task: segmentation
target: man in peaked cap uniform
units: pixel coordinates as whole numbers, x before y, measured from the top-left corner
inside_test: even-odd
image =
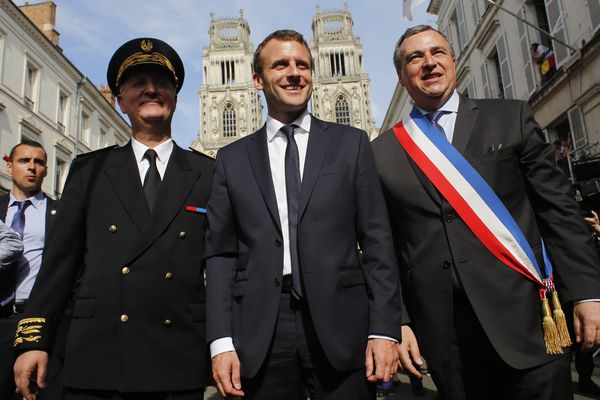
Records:
[[[59,317],[73,290],[75,296],[65,360],[66,399],[201,399],[207,375],[206,364],[204,290],[202,257],[206,219],[204,208],[208,199],[213,171],[213,160],[179,148],[171,138],[171,122],[184,76],[183,64],[175,51],[167,43],[151,38],[139,38],[127,42],[116,51],[109,64],[107,76],[111,90],[117,97],[120,108],[129,117],[132,127],[132,141],[124,147],[112,147],[77,157],[71,167],[55,229],[49,237],[44,263],[39,279],[45,285],[36,285],[17,329],[15,349],[19,355],[15,364],[15,380],[23,395],[29,400],[37,398],[28,385],[31,378],[38,386],[43,387],[49,349]]]

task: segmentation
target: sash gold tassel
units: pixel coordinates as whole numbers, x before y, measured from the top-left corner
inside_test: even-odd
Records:
[[[560,344],[558,335],[558,331],[555,323],[552,317],[548,300],[545,296],[541,301],[542,314],[543,318],[543,323],[544,341],[546,346],[546,350],[547,354],[558,355],[563,354],[563,350]]]
[[[562,347],[568,347],[572,345],[572,343],[567,326],[566,319],[565,315],[562,309],[560,301],[556,289],[552,293],[552,306],[553,312],[552,312],[554,321],[557,328],[558,335],[558,339]]]

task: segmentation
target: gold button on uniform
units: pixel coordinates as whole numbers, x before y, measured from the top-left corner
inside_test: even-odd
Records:
[[[163,323],[165,327],[170,327],[172,325],[172,321],[169,319],[165,319]]]
[[[125,323],[126,322],[128,321],[128,316],[125,314],[121,315],[120,318],[121,322]]]
[[[109,230],[112,234],[113,233],[117,232],[117,226],[115,225],[111,225],[109,226]]]
[[[50,211],[51,216],[52,215],[55,215],[57,211],[53,209],[53,210]]]
[[[123,267],[121,271],[122,275],[126,275],[129,274],[130,270],[128,267]]]
[[[183,239],[186,238],[187,233],[185,231],[181,231],[179,234],[179,238]]]
[[[170,272],[167,272],[165,275],[165,279],[168,280],[172,280],[173,278],[173,276],[174,274]]]

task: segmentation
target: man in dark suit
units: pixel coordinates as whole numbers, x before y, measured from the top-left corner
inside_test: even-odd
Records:
[[[403,318],[401,360],[405,368],[418,376],[413,361],[421,365],[420,348],[424,355],[443,399],[567,399],[572,397],[570,381],[569,355],[553,356],[546,354],[539,307],[538,286],[501,262],[485,247],[402,147],[391,129],[373,141],[374,154],[390,213],[407,311]],[[526,102],[507,100],[472,100],[456,94],[455,60],[447,40],[441,33],[428,26],[421,25],[407,30],[397,44],[394,58],[400,82],[414,100],[415,111],[424,115],[439,110],[440,118],[433,117],[440,135],[444,135],[490,186],[513,217],[533,251],[539,265],[543,265],[541,238],[543,238],[554,265],[555,284],[566,307],[574,307],[576,337],[588,349],[600,342],[600,303],[586,300],[600,299],[600,271],[586,228],[570,195],[568,181],[554,165],[553,147],[544,142],[542,133]]]
[[[397,343],[400,326],[400,303],[398,278],[385,205],[366,133],[348,126],[322,121],[308,114],[307,105],[312,89],[312,58],[304,37],[295,31],[281,30],[271,34],[257,48],[254,58],[254,84],[264,93],[268,108],[267,123],[256,132],[221,149],[218,154],[212,194],[208,207],[209,227],[207,234],[207,320],[214,378],[221,393],[255,399],[306,399],[307,391],[311,399],[365,399],[374,397],[373,381],[389,380],[397,367]]]
[[[47,155],[41,143],[26,139],[11,149],[6,167],[12,179],[12,187],[10,193],[0,197],[0,219],[18,233],[23,241],[24,251],[22,255],[4,268],[0,268],[0,398],[9,399],[14,395],[15,387],[13,373],[14,354],[12,350],[15,330],[38,274],[42,261],[44,244],[48,237],[49,230],[55,218],[57,202],[44,194],[41,189],[47,170]],[[47,392],[60,392],[60,361],[53,358],[50,385],[47,391],[42,392],[40,398],[46,398]]]
[[[204,245],[205,207],[208,200],[213,170],[213,160],[179,148],[171,138],[171,122],[184,76],[183,64],[175,51],[166,42],[150,38],[139,38],[127,42],[116,51],[109,64],[107,78],[122,110],[129,117],[132,127],[132,141],[124,147],[112,147],[77,157],[73,162],[61,202],[61,211],[47,243],[44,263],[39,278],[44,284],[35,286],[17,331],[15,350],[19,355],[15,364],[17,385],[27,399],[36,398],[29,388],[29,381],[37,371],[36,383],[43,388],[47,353],[60,315],[73,291],[75,295],[65,359],[66,399],[201,399],[208,375],[205,335],[204,285],[202,255]]]

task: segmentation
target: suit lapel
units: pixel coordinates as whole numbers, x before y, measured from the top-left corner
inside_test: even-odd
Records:
[[[473,127],[478,114],[477,105],[470,99],[460,96],[459,105],[453,135],[452,145],[463,155],[473,132]],[[442,198],[439,192],[423,172],[410,157],[407,157],[411,166],[422,185],[434,202],[441,205]]]
[[[159,190],[154,208],[142,231],[142,235],[132,248],[130,259],[134,258],[144,251],[163,233],[179,212],[181,212],[185,206],[185,201],[189,196],[201,172],[199,167],[193,168],[188,159],[185,151],[175,144],[171,155],[162,181]],[[195,206],[199,204],[189,204]]]
[[[55,216],[57,212],[57,208],[58,202],[46,196],[46,202],[47,200],[46,207],[45,229],[45,233],[48,234],[50,228],[54,220]]]
[[[266,124],[252,136],[247,145],[247,149],[250,162],[254,175],[272,219],[281,233],[279,213],[270,169],[269,158],[267,144]]]
[[[128,145],[120,148],[116,148],[108,157],[104,171],[110,183],[114,190],[115,196],[118,198],[125,210],[139,230],[141,231],[148,219],[149,215],[149,211],[139,175],[139,170],[135,161],[135,157],[130,142]]]
[[[456,119],[452,143],[455,148],[462,154],[464,154],[469,141],[473,133],[473,129],[478,112],[477,105],[471,100],[460,95],[459,106]]]
[[[326,123],[311,116],[311,125],[302,179],[299,207],[299,219],[302,218],[318,176],[332,135],[326,133],[328,126]]]
[[[441,205],[442,199],[440,194],[425,174],[405,151],[405,155],[407,159],[409,164],[413,170],[416,176],[421,183],[424,189],[430,197],[437,205]],[[399,147],[403,149],[399,142],[398,143]]]
[[[7,194],[5,195],[0,197],[0,217],[4,223],[5,219],[6,221],[6,216],[8,207],[9,199],[9,195]]]

